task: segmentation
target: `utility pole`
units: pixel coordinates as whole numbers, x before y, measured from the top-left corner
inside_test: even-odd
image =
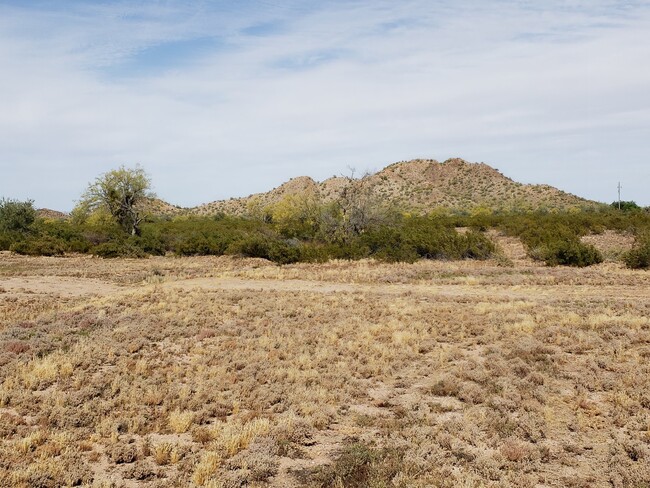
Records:
[[[621,210],[621,184],[619,180],[618,187],[618,209]]]

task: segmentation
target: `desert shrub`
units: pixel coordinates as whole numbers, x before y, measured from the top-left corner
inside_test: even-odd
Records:
[[[241,255],[247,257],[254,257],[266,259],[281,264],[286,264],[300,261],[301,255],[300,249],[296,243],[290,241],[286,241],[271,237],[267,237],[260,235],[248,237],[234,242],[228,247],[227,253]]]
[[[404,233],[419,257],[430,259],[488,259],[496,249],[494,245],[484,234],[474,231],[469,232],[464,235],[458,233],[453,226],[454,222],[447,220],[423,218],[408,218],[404,224]]]
[[[93,244],[85,236],[81,228],[68,221],[60,220],[38,219],[33,226],[33,231],[38,234],[56,239],[65,250],[65,252],[72,252],[85,253],[89,251]]]
[[[70,225],[75,226],[81,234],[92,246],[116,240],[121,240],[125,238],[124,234],[119,225],[115,222],[111,216],[105,213],[99,211],[92,214],[84,220],[77,223],[74,217]]]
[[[330,243],[327,247],[330,259],[336,259],[355,260],[367,258],[371,256],[371,251],[358,236],[347,242],[341,242],[334,244]]]
[[[317,241],[309,241],[301,244],[300,249],[300,261],[305,262],[325,262],[332,259],[355,260],[366,258],[370,256],[370,249],[364,245],[361,239],[357,238],[348,242],[330,243],[324,243]]]
[[[301,261],[325,261],[329,259],[359,259],[371,257],[385,262],[413,262],[420,258],[431,259],[485,259],[491,256],[495,249],[494,244],[481,233],[471,232],[465,235],[458,234],[452,226],[434,219],[418,217],[410,217],[397,220],[392,226],[383,225],[371,227],[361,234],[343,241],[332,242],[325,244],[308,243],[303,245],[301,251]]]
[[[36,236],[14,242],[10,245],[10,250],[18,254],[36,256],[48,256],[63,255],[65,252],[67,247],[65,242],[59,239],[46,235],[44,236]]]
[[[320,263],[327,262],[331,257],[331,253],[330,253],[327,245],[321,243],[315,242],[305,242],[300,247],[300,260],[303,262],[309,262]]]
[[[285,238],[298,238],[304,240],[311,239],[318,233],[320,229],[322,209],[322,204],[318,195],[311,191],[307,191],[299,193],[286,195],[278,201],[264,208],[261,216],[258,211],[258,216],[273,224],[274,229]]]
[[[479,232],[471,231],[462,236],[461,235],[463,244],[461,253],[461,257],[467,259],[488,259],[496,252],[496,246],[492,241],[484,235]]]
[[[148,256],[145,252],[131,242],[123,241],[113,241],[100,244],[95,246],[90,249],[90,253],[96,256],[104,258],[116,258],[120,257],[141,258]]]
[[[564,265],[579,267],[584,267],[603,262],[602,254],[593,246],[585,244],[576,239],[568,240],[553,240],[543,245],[540,250],[541,252],[540,258],[549,266]]]
[[[205,255],[223,255],[227,249],[228,243],[215,237],[211,238],[200,234],[194,234],[184,238],[178,239],[173,248],[174,253],[180,256]]]
[[[33,206],[33,200],[21,201],[4,198],[0,200],[0,231],[13,232],[27,232],[36,219],[36,211]]]
[[[262,232],[268,232],[267,225],[262,222],[248,221],[240,218],[219,216],[218,218],[179,218],[171,220],[152,222],[143,227],[143,236],[150,233],[159,237],[166,251],[172,251],[178,255],[223,255],[233,243]]]
[[[530,216],[501,224],[507,233],[518,236],[527,248],[529,256],[536,260],[544,261],[548,266],[566,265],[570,266],[583,267],[603,262],[602,254],[595,248],[580,241],[580,236],[590,232],[602,232],[602,227],[595,221],[590,221],[580,216],[573,217],[569,215],[559,215],[541,216],[539,222],[535,223]]]
[[[460,394],[461,383],[459,379],[452,375],[447,375],[440,379],[435,383],[431,386],[430,391],[431,394],[438,396],[454,397]]]
[[[0,251],[5,251],[9,250],[13,241],[12,237],[7,233],[0,233]]]
[[[483,219],[489,219],[489,226],[498,228],[510,235],[531,238],[538,237],[544,240],[544,236],[558,233],[575,237],[593,233],[601,233],[606,229],[621,230],[629,230],[648,218],[641,214],[634,214],[624,215],[605,206],[603,210],[595,211],[569,212],[558,212],[554,213],[546,212],[497,214],[488,216],[482,216]],[[475,227],[477,223],[475,219],[469,218],[464,221],[465,226]]]
[[[119,442],[113,446],[108,450],[108,456],[112,462],[117,463],[115,464],[132,463],[137,460],[138,454],[135,444],[128,444],[123,442]]]
[[[133,236],[131,239],[134,245],[140,249],[146,254],[160,256],[165,255],[166,251],[165,243],[159,231],[147,229],[146,231],[142,231],[141,236]]]
[[[298,262],[301,260],[301,252],[297,243],[289,241],[273,241],[270,243],[269,254],[269,259],[274,262],[280,264],[288,264]]]
[[[393,486],[392,480],[402,470],[404,452],[389,448],[381,449],[374,449],[362,443],[354,443],[345,447],[333,464],[324,467],[317,471],[314,477],[315,485],[320,487],[343,486],[350,488]]]
[[[610,204],[610,208],[611,207],[618,210],[620,205],[620,210],[626,212],[635,211],[639,211],[643,209],[634,201],[615,201]]]
[[[150,224],[165,238],[161,238],[165,248],[179,255],[218,255],[229,254],[263,258],[282,264],[294,262],[301,260],[300,241],[293,239],[284,239],[266,223],[238,218],[223,216],[217,219],[195,218]],[[145,226],[143,234],[152,231]]]
[[[269,259],[270,250],[270,246],[267,240],[257,236],[252,236],[243,239],[235,241],[228,247],[227,252],[229,254],[238,254],[247,257],[251,257]]]
[[[650,213],[644,209],[622,213],[608,206],[592,211],[570,212],[503,212],[464,214],[438,211],[430,216],[406,216],[395,213],[385,214],[383,219],[368,220],[358,232],[338,232],[341,216],[339,207],[316,206],[296,220],[289,204],[276,213],[277,221],[220,215],[213,217],[182,217],[150,220],[141,224],[141,236],[127,236],[111,215],[99,210],[80,219],[73,216],[67,220],[33,220],[23,231],[0,229],[0,250],[13,250],[26,254],[59,254],[63,252],[87,252],[105,257],[159,255],[171,252],[181,256],[234,254],[251,257],[260,257],[282,264],[300,261],[323,262],[332,259],[354,260],[368,258],[392,262],[412,262],[418,259],[485,259],[494,255],[495,247],[482,231],[489,228],[497,228],[509,235],[519,237],[525,245],[530,256],[551,265],[587,266],[601,261],[602,257],[597,250],[580,242],[580,236],[609,229],[641,235],[650,232]],[[644,267],[645,248],[640,244],[624,257],[630,267]],[[459,226],[471,228],[469,232],[461,234],[454,229]]]
[[[436,220],[421,218],[410,218],[405,221],[404,226],[404,232],[419,257],[430,259],[453,259],[461,257],[462,239],[453,227]]]
[[[359,244],[367,249],[370,255],[376,259],[388,262],[413,262],[417,260],[418,256],[412,243],[411,243],[403,228],[397,228],[381,227],[365,233],[359,238]]]
[[[637,239],[637,242],[634,248],[624,254],[623,259],[624,262],[627,267],[633,269],[646,269],[650,268],[650,234],[647,234]]]
[[[11,250],[25,254],[34,254],[37,250],[36,246],[29,246],[25,241],[32,232],[33,225],[36,219],[36,211],[31,200],[23,201],[2,198],[0,201],[0,250]]]
[[[65,241],[66,248],[66,252],[77,253],[88,253],[93,245],[89,241],[82,237],[83,238],[74,238],[68,241]]]

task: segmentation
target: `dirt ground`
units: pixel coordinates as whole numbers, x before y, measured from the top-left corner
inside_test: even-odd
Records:
[[[649,487],[650,478],[650,272],[627,270],[613,260],[588,269],[546,268],[528,260],[517,242],[496,235],[507,259],[484,262],[420,262],[413,264],[383,264],[372,261],[277,266],[262,260],[223,257],[104,260],[86,257],[32,258],[0,253],[0,486],[186,487],[292,487],[296,486],[443,487]]]

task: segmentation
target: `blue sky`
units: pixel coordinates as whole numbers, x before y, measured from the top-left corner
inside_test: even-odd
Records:
[[[152,176],[155,192],[166,201],[186,206],[268,190],[293,176],[308,175],[318,180],[347,172],[349,167],[373,171],[400,159],[457,157],[490,164],[517,181],[550,184],[585,197],[608,202],[615,200],[617,182],[622,182],[622,197],[650,206],[650,1],[468,1],[251,1],[0,1],[0,196],[35,200],[36,206],[70,210],[89,182],[102,173],[118,166],[141,164]]]

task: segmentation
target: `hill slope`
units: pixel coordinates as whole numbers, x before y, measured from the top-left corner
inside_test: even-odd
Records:
[[[488,165],[481,163],[472,163],[456,158],[441,163],[434,160],[414,160],[395,163],[374,174],[365,177],[364,182],[378,199],[394,206],[419,213],[427,213],[439,206],[458,211],[470,211],[480,208],[499,210],[519,209],[523,210],[550,209],[566,210],[573,208],[595,207],[599,204],[562,191],[548,185],[531,185],[515,182]],[[297,177],[268,192],[252,195],[248,197],[217,201],[190,209],[191,214],[209,215],[221,212],[228,214],[241,215],[256,207],[263,207],[276,202],[291,194],[309,193],[326,202],[336,199],[349,180],[344,177],[334,177],[319,183],[308,177]]]

